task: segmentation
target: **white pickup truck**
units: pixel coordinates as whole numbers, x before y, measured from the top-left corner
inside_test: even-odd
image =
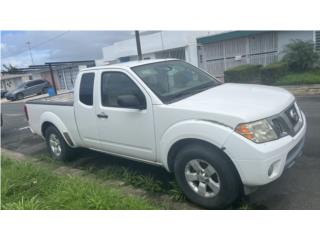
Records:
[[[306,130],[306,119],[304,114],[299,108],[293,95],[281,88],[258,85],[222,83],[207,73],[183,61],[172,59],[148,60],[82,69],[75,82],[74,92],[27,102],[25,108],[33,132],[44,137],[52,157],[58,160],[68,160],[75,148],[82,147],[152,164],[162,166],[175,174],[177,182],[186,196],[192,201],[207,208],[223,208],[234,201],[247,189],[272,182],[280,176],[286,168],[291,166],[302,152]]]

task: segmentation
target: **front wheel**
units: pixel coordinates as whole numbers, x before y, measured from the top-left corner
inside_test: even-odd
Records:
[[[18,93],[16,96],[16,100],[22,100],[24,97],[23,93]]]
[[[174,169],[177,182],[188,199],[197,204],[206,208],[220,209],[226,207],[235,201],[240,196],[241,190],[241,181],[235,168],[227,157],[217,149],[212,148],[201,144],[191,144],[180,151],[176,156]]]
[[[45,131],[45,137],[47,145],[48,150],[50,154],[55,160],[64,161],[70,161],[73,157],[74,153],[74,149],[73,149],[69,147],[60,133],[54,126],[49,126]]]

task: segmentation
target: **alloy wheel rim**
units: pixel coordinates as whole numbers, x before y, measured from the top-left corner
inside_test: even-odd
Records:
[[[215,197],[220,191],[221,186],[221,182],[218,174],[216,170],[211,164],[204,160],[198,159],[193,159],[188,162],[185,168],[185,177],[188,184],[194,192],[202,197],[209,198]]]
[[[49,139],[49,143],[51,150],[55,156],[59,157],[60,156],[62,151],[61,146],[60,140],[58,138],[55,134],[50,134]]]

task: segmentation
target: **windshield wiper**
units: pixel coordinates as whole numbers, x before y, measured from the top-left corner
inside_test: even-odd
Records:
[[[203,91],[212,87],[217,86],[209,81],[209,85],[208,83],[202,85],[202,86],[189,89],[186,90],[173,95],[167,97],[167,100],[170,101],[175,100],[173,99],[178,99],[182,97],[185,97],[190,96]]]

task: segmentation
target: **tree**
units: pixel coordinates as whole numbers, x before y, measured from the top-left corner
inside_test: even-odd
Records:
[[[10,64],[8,65],[4,64],[2,65],[5,70],[4,72],[7,73],[12,74],[16,73],[20,73],[20,70],[12,65]]]
[[[319,59],[319,55],[314,50],[314,43],[311,41],[304,41],[297,39],[298,40],[294,40],[289,44],[285,47],[283,60],[287,62],[290,70],[295,71],[304,71],[313,68],[315,64],[318,60]]]

